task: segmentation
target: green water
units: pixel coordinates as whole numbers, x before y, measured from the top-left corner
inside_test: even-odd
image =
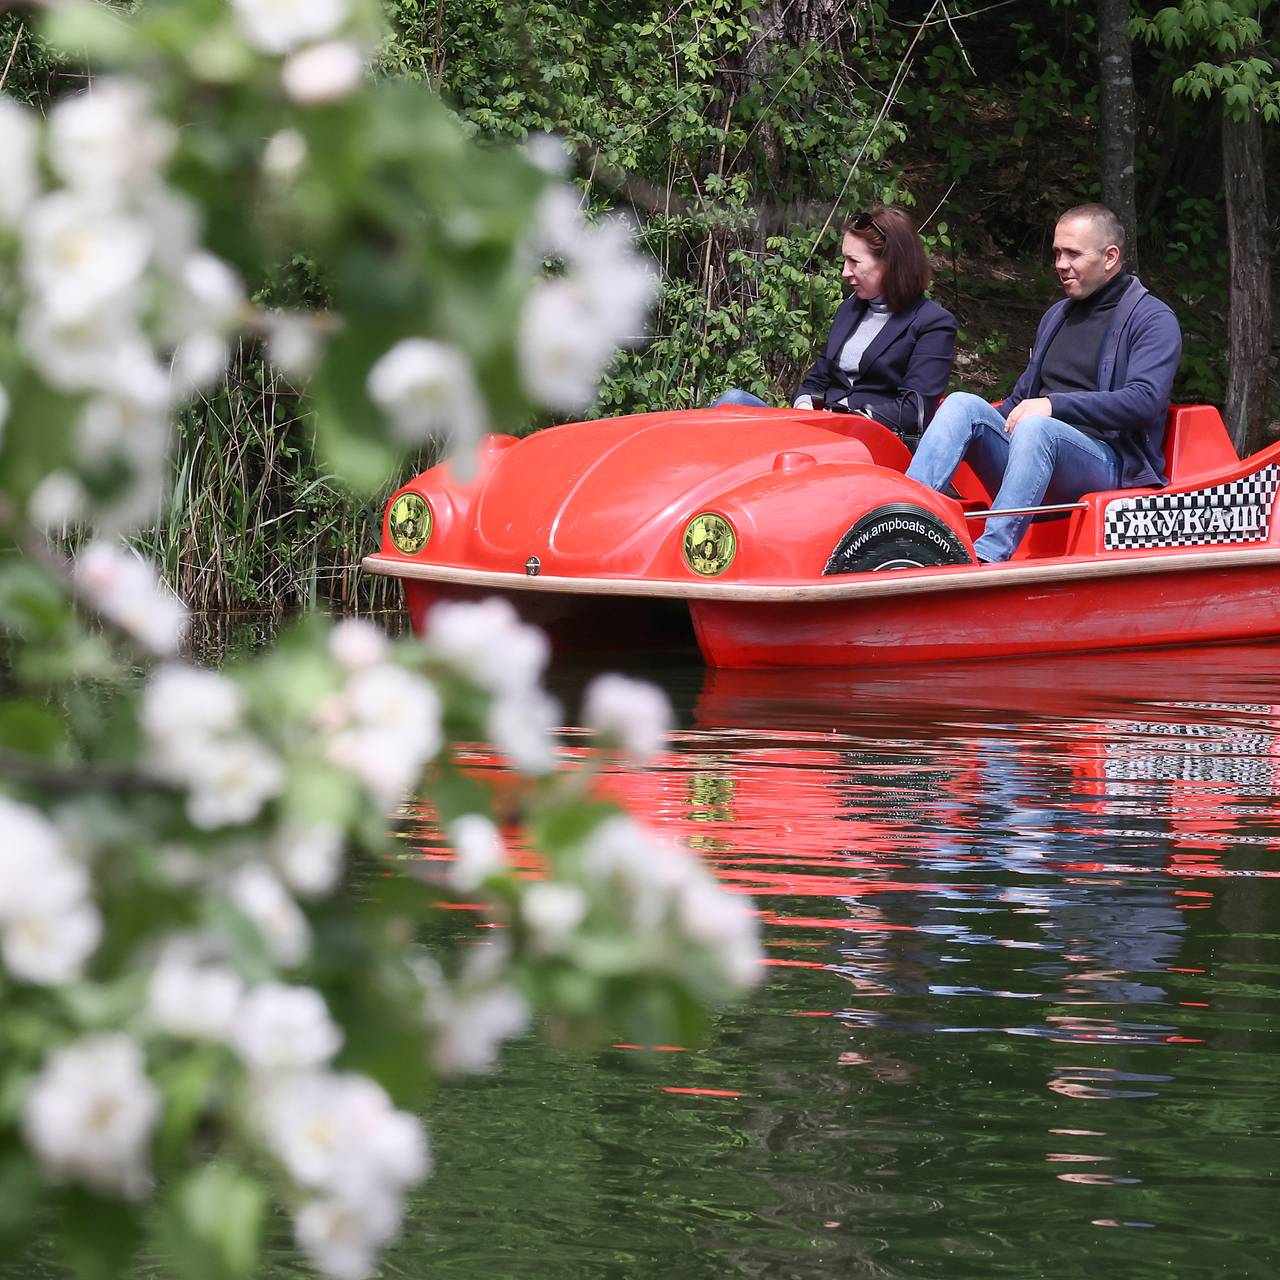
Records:
[[[1280,1275],[1276,1168],[1280,1122],[1280,821],[1280,650],[1260,648],[988,666],[874,677],[657,672],[681,708],[683,727],[669,758],[615,786],[661,832],[693,843],[727,882],[752,891],[766,921],[766,983],[749,1004],[720,1018],[712,1043],[696,1051],[645,1053],[615,1047],[588,1059],[563,1057],[529,1040],[512,1048],[501,1074],[444,1092],[431,1118],[440,1160],[387,1274],[442,1277],[1046,1277],[1268,1277]],[[414,833],[429,848],[435,837],[425,822]],[[559,679],[572,702],[574,676]]]
[[[413,1201],[404,1239],[384,1259],[383,1276],[473,1280],[502,1277],[590,1280],[837,1277],[1053,1280],[1280,1276],[1276,1170],[1280,1117],[1280,648],[1255,647],[879,673],[716,674],[686,665],[646,673],[670,689],[682,724],[668,755],[644,772],[610,775],[609,786],[663,836],[695,847],[727,885],[752,894],[766,926],[765,982],[746,1004],[719,1017],[710,1044],[565,1056],[529,1037],[512,1045],[498,1074],[444,1089],[429,1116],[438,1168]],[[273,1226],[270,1278],[303,1275],[282,1217]],[[404,819],[409,842],[438,857],[438,837],[427,813]],[[586,671],[557,671],[552,683],[573,714]],[[37,1256],[0,1269],[5,1279],[63,1274]],[[450,911],[444,927],[468,935],[476,918]]]

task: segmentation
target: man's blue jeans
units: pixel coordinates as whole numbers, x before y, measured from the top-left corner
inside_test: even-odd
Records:
[[[718,407],[724,405],[733,405],[753,407],[770,407],[766,401],[750,393],[738,388],[732,388],[714,401],[709,407]]]
[[[940,492],[945,491],[961,461],[967,461],[988,490],[994,494],[992,509],[1015,508],[1074,501],[1086,492],[1118,488],[1120,480],[1120,459],[1112,448],[1064,422],[1047,416],[1024,417],[1010,434],[1002,415],[979,396],[967,393],[954,393],[943,402],[923,436],[906,475]],[[1006,561],[1012,556],[1030,521],[1029,515],[991,518],[974,548],[983,561]]]

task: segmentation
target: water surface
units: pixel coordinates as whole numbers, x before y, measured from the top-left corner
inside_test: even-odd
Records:
[[[752,894],[766,927],[766,983],[744,1006],[721,1016],[709,1045],[562,1056],[529,1039],[512,1046],[501,1074],[443,1091],[431,1117],[440,1162],[387,1273],[441,1277],[1053,1277],[1277,1277],[1277,1138],[1280,1121],[1280,824],[1280,648],[1251,647],[879,672],[722,673],[682,667],[647,673],[670,689],[682,719],[670,753],[647,771],[610,775],[611,790],[667,837],[694,847],[727,886]],[[439,838],[423,816],[408,833],[432,857]],[[572,708],[584,673],[560,671],[554,681]]]

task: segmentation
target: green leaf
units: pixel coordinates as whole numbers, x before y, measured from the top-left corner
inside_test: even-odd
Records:
[[[214,1047],[193,1050],[184,1048],[181,1055],[156,1067],[153,1072],[154,1081],[164,1096],[163,1120],[157,1140],[157,1149],[162,1159],[172,1161],[181,1159],[210,1098],[226,1055],[225,1050]]]
[[[126,1202],[106,1199],[79,1188],[74,1188],[65,1193],[62,1226],[63,1246],[68,1264],[78,1280],[118,1280],[126,1271],[144,1235],[138,1212]]]
[[[35,1162],[25,1150],[16,1145],[0,1151],[0,1238],[9,1247],[31,1233],[39,1209],[43,1201],[43,1183]]]
[[[42,704],[27,700],[14,700],[0,704],[0,749],[6,749],[45,760],[67,760],[66,737],[61,716]]]
[[[260,1181],[231,1164],[220,1163],[205,1166],[184,1178],[172,1194],[160,1227],[160,1237],[178,1274],[186,1280],[243,1280],[257,1274],[268,1192]]]

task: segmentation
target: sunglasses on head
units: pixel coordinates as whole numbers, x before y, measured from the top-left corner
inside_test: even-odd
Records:
[[[885,231],[870,214],[861,211],[850,220],[850,225],[854,233],[873,229],[883,238],[887,239]]]

